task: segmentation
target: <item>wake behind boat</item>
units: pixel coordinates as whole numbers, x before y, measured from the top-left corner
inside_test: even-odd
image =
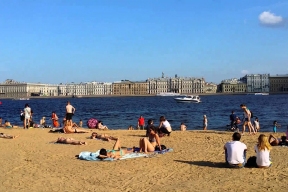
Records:
[[[178,102],[186,102],[199,103],[201,102],[200,97],[197,95],[186,95],[188,96],[175,98],[173,99],[176,100]]]

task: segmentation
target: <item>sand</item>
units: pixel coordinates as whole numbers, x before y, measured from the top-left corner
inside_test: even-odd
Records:
[[[270,169],[249,168],[237,169],[226,168],[223,163],[224,159],[223,145],[231,138],[232,133],[209,131],[205,132],[199,131],[173,132],[170,137],[165,137],[161,139],[162,144],[174,149],[175,151],[149,158],[139,158],[106,162],[99,162],[83,161],[74,157],[82,151],[95,151],[103,147],[112,148],[114,142],[86,139],[91,134],[70,134],[48,133],[49,129],[5,129],[1,128],[0,132],[20,136],[15,139],[0,139],[1,157],[1,171],[0,178],[1,184],[0,191],[34,191],[38,192],[67,191],[179,191],[284,191],[288,191],[288,162],[287,158],[288,152],[288,147],[273,147],[271,154],[273,165]],[[139,139],[144,135],[146,131],[111,130],[101,132],[121,138],[122,146],[138,146]],[[51,144],[60,136],[70,137],[88,142],[88,145],[79,146],[60,144]],[[256,154],[253,149],[258,136],[245,136],[241,139],[248,147],[248,157]],[[280,136],[281,132],[275,135]]]

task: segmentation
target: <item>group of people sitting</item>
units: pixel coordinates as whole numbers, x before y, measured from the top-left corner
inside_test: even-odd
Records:
[[[256,157],[250,157],[251,159],[255,159],[256,162],[252,163],[252,165],[254,165],[259,168],[266,168],[271,167],[272,163],[270,159],[270,152],[272,148],[272,146],[283,145],[288,145],[288,141],[286,136],[282,136],[280,140],[271,135],[270,136],[269,138],[263,134],[260,134],[258,138],[258,142],[255,146],[254,148],[256,155]],[[235,132],[232,136],[232,141],[227,142],[224,146],[225,154],[225,158],[226,164],[230,167],[241,168],[245,166],[246,162],[246,155],[247,147],[244,143],[240,142],[241,137],[241,133]],[[249,162],[249,166],[251,166],[251,162]]]

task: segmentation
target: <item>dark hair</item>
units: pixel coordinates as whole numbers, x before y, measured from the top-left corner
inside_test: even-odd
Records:
[[[287,138],[286,136],[281,136],[281,141],[285,143]]]
[[[155,131],[153,132],[157,133],[156,128],[155,126],[150,126],[149,129],[149,133],[151,133],[151,131]]]
[[[184,125],[184,122],[181,122],[181,125]]]
[[[241,137],[241,134],[236,132],[232,135],[233,141],[240,141]]]
[[[276,124],[277,122],[278,121],[274,121],[273,124]]]
[[[100,148],[99,156],[97,158],[101,160],[105,159],[107,156],[107,150],[103,148],[101,150]],[[106,157],[103,157],[104,156]]]
[[[148,124],[152,124],[153,120],[151,119],[149,119],[148,122]]]
[[[29,107],[28,103],[26,103],[25,105],[25,109],[27,107]]]
[[[245,104],[241,104],[240,107],[245,107],[246,105]]]
[[[55,111],[52,111],[52,113],[55,113]]]
[[[166,120],[164,116],[161,116],[160,119],[160,121],[165,121]]]
[[[230,112],[233,113],[234,113],[234,111]]]
[[[5,123],[9,121],[7,120],[5,120]]]

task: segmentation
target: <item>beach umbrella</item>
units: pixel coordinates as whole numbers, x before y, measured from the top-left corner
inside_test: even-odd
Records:
[[[98,121],[96,118],[90,118],[87,122],[87,127],[91,129],[95,129],[97,127]]]

